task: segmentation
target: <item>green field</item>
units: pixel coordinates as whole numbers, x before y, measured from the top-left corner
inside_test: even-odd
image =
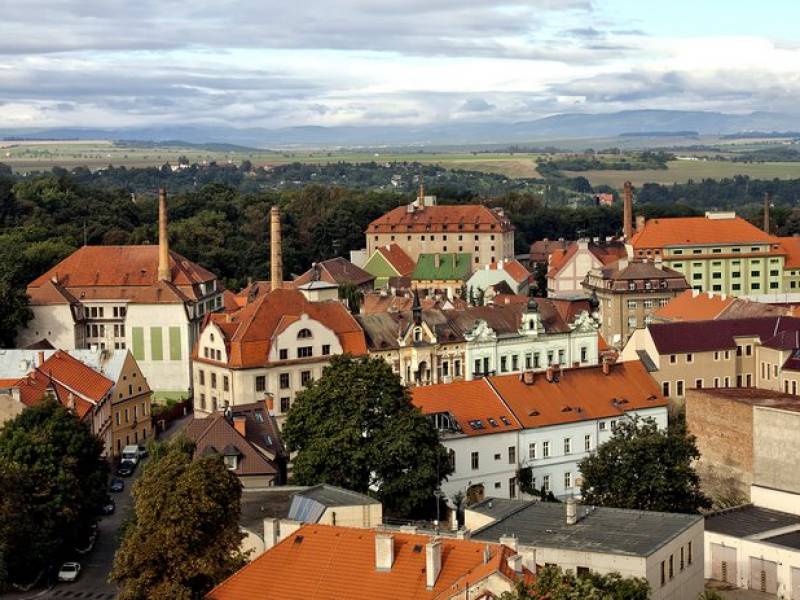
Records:
[[[689,180],[699,181],[706,178],[718,179],[738,175],[745,175],[759,179],[787,179],[800,178],[800,162],[781,162],[747,163],[713,160],[676,160],[668,163],[668,169],[662,170],[617,171],[611,170],[601,170],[577,172],[563,172],[569,176],[585,176],[593,186],[603,184],[620,189],[625,181],[630,180],[636,187],[648,182],[667,184],[685,182]]]

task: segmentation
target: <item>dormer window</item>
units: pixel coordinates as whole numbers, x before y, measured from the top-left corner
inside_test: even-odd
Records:
[[[224,456],[224,462],[226,467],[230,470],[236,470],[238,463],[238,456],[234,455],[230,456]]]
[[[297,338],[300,339],[307,339],[312,337],[312,333],[309,329],[305,328],[302,328],[298,333]]]

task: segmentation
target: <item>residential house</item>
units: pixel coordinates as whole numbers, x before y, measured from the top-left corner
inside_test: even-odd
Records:
[[[399,600],[460,600],[497,597],[514,589],[517,581],[532,581],[532,572],[536,567],[531,557],[523,557],[506,546],[463,539],[449,539],[420,534],[370,530],[326,525],[306,525],[280,538],[278,543],[235,574],[218,585],[205,596],[209,600],[249,600],[256,597],[279,598],[283,600],[331,600],[345,598],[352,600],[374,600],[378,598],[391,598]]]
[[[792,317],[757,317],[738,319],[720,319],[708,321],[689,321],[669,323],[654,323],[632,335],[621,354],[623,360],[642,360],[661,387],[662,393],[678,406],[682,405],[688,388],[752,387],[796,393],[800,379],[800,361],[792,360],[800,346],[800,319]]]
[[[580,575],[592,572],[602,574],[618,573],[625,577],[645,578],[650,586],[652,600],[684,600],[697,598],[704,591],[704,525],[702,516],[695,515],[642,511],[580,505],[570,498],[563,504],[488,498],[481,503],[466,509],[466,524],[472,531],[472,540],[491,542],[499,540],[510,545],[522,555],[533,554],[537,564],[551,564]]]
[[[662,259],[664,265],[681,273],[693,289],[723,293],[735,296],[784,291],[784,274],[787,252],[779,239],[767,233],[731,212],[718,213],[709,212],[703,217],[660,218],[647,220],[643,227],[630,239],[636,259]]]
[[[443,253],[429,254],[423,253],[418,256],[417,263],[411,277],[412,287],[417,290],[424,290],[428,296],[439,296],[449,298],[462,298],[464,289],[472,271],[469,253]]]
[[[411,259],[402,247],[396,243],[376,247],[365,263],[363,269],[374,277],[374,288],[379,289],[387,288],[392,278],[410,278],[416,265],[415,261]]]
[[[554,250],[550,255],[550,260],[548,264],[547,281],[548,297],[561,297],[566,298],[587,296],[581,284],[591,270],[602,268],[620,259],[628,258],[625,242],[614,240],[604,241],[582,239],[572,243],[564,250]]]
[[[320,484],[311,487],[293,486],[280,486],[258,489],[244,488],[241,499],[240,528],[245,535],[242,546],[243,551],[251,551],[247,560],[254,559],[304,524],[334,525],[369,529],[380,527],[382,523],[382,503],[369,496],[327,484]]]
[[[518,436],[521,425],[509,408],[490,386],[483,380],[417,387],[412,389],[412,401],[422,412],[430,417],[440,434],[440,438],[448,453],[453,472],[441,485],[441,489],[451,502],[459,492],[471,503],[482,500],[485,495],[514,498],[518,495],[517,472],[519,467],[518,446]]]
[[[292,287],[298,287],[313,281],[321,281],[341,287],[351,284],[364,293],[372,291],[375,278],[372,274],[356,266],[349,261],[341,257],[331,259],[319,262],[306,272],[294,279]]]
[[[478,297],[479,289],[485,303],[487,303],[495,296],[490,290],[499,283],[506,283],[510,294],[528,295],[532,281],[532,276],[524,266],[518,260],[502,260],[496,263],[490,263],[481,268],[474,271],[472,275],[466,283],[468,294],[472,294],[472,297]]]
[[[653,321],[655,312],[688,287],[684,278],[680,273],[663,265],[660,261],[632,261],[625,258],[588,272],[583,283],[583,288],[596,299],[600,322],[600,332],[604,339],[617,348],[621,348],[636,329],[641,329]]]
[[[205,314],[222,309],[223,288],[214,274],[169,249],[167,232],[166,196],[162,189],[159,202],[159,244],[136,246],[83,246],[29,284],[27,289],[33,318],[18,334],[18,342],[22,347],[46,338],[54,348],[85,349],[130,350],[158,398],[182,398],[187,396],[191,385],[190,354]]]
[[[344,353],[364,356],[367,351],[363,331],[346,307],[338,300],[318,300],[332,285],[324,282],[311,282],[300,289],[277,289],[259,296],[236,312],[209,315],[193,352],[194,388],[194,410],[202,417],[228,406],[247,404],[272,399],[276,416],[280,425],[295,397],[311,381],[319,377],[332,356]],[[332,297],[336,297],[336,285],[332,286]],[[326,289],[318,290],[314,284],[318,284]]]
[[[550,263],[550,256],[555,250],[565,251],[572,242],[563,238],[556,240],[552,240],[546,239],[534,241],[529,248],[528,263],[528,269],[532,272],[536,271],[537,266],[541,265],[545,267]]]
[[[105,455],[118,456],[125,445],[144,442],[152,435],[151,412],[152,392],[144,375],[129,350],[94,350],[56,350],[0,350],[0,384],[6,391],[0,403],[0,414],[9,418],[20,412],[26,406],[32,406],[46,396],[56,399],[76,412],[79,417],[87,422],[94,433],[103,440]]]
[[[653,313],[653,322],[695,321],[719,319],[729,319],[771,316],[794,316],[794,311],[792,307],[773,305],[730,296],[712,292],[700,292],[695,289],[687,289]]]
[[[713,389],[688,389],[686,400],[686,423],[688,429],[696,438],[700,456],[696,463],[696,470],[700,476],[704,492],[720,505],[738,504],[751,501],[751,488],[757,483],[763,488],[789,491],[800,495],[800,475],[794,465],[795,458],[800,449],[800,397],[770,390],[751,388],[731,388]]]
[[[412,261],[418,261],[420,254],[433,254],[464,253],[471,254],[473,265],[486,264],[504,259],[511,259],[514,255],[514,227],[501,208],[491,208],[481,205],[438,205],[433,197],[423,195],[409,205],[396,208],[370,223],[366,231],[367,255],[372,256],[377,248],[394,243],[400,244]]]

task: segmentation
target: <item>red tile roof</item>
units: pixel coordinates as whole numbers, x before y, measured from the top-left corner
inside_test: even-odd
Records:
[[[65,387],[79,394],[84,398],[95,403],[100,403],[106,395],[114,387],[114,382],[62,350],[58,350],[45,360],[38,369]]]
[[[660,218],[647,220],[643,229],[634,235],[631,242],[635,249],[646,248],[659,248],[690,245],[764,243],[777,244],[778,240],[740,217],[728,218],[686,217]]]
[[[457,594],[467,581],[472,585],[499,571],[511,583],[519,576],[507,567],[507,558],[516,554],[506,546],[481,542],[441,538],[441,571],[432,590],[426,588],[426,545],[432,539],[425,535],[393,533],[394,563],[389,571],[378,571],[375,565],[375,530],[347,528],[323,525],[305,525],[206,594],[208,600],[251,600],[258,598],[288,600],[375,600],[389,598],[396,600],[431,600],[448,598]],[[490,553],[488,564],[484,565],[484,553],[487,548]],[[530,572],[524,571],[519,577],[532,580]]]
[[[229,366],[233,368],[251,368],[266,365],[273,337],[286,318],[298,317],[303,314],[322,323],[337,334],[344,352],[356,355],[366,354],[367,350],[363,331],[357,322],[342,303],[334,300],[310,303],[300,291],[291,289],[279,289],[259,296],[254,300],[235,313],[209,315],[210,321],[218,325],[226,336],[229,352]],[[195,350],[195,359],[202,359]]]
[[[623,242],[617,241],[599,242],[589,241],[586,250],[591,254],[604,266],[605,266],[627,257],[627,251]],[[571,258],[577,254],[580,249],[580,242],[571,242],[565,250],[555,250],[550,256],[547,277],[554,277],[568,264]]]
[[[516,283],[523,283],[527,281],[531,278],[531,274],[520,262],[514,259],[497,262],[489,263],[488,268],[491,270],[503,269]]]
[[[157,279],[158,245],[136,246],[83,246],[28,285],[28,292],[34,304],[64,303],[79,298],[84,300],[97,299],[126,299],[132,302],[149,303],[182,302],[202,296],[198,289],[198,284],[217,280],[215,275],[175,252],[170,252],[171,282],[162,282]]]
[[[464,434],[474,436],[522,429],[518,420],[485,380],[474,380],[427,386],[416,386],[411,391],[413,404],[426,414],[448,413],[455,418]],[[476,421],[481,422],[479,427],[471,426]]]
[[[317,263],[319,270],[319,277],[321,281],[342,285],[348,282],[352,283],[358,286],[370,283],[375,280],[374,276],[341,257],[338,257]],[[298,287],[313,280],[315,276],[313,267],[293,280],[293,287]]]
[[[387,245],[381,246],[376,249],[383,257],[395,270],[400,277],[409,277],[415,268],[416,264],[398,244],[393,243]]]
[[[700,293],[695,290],[687,289],[655,312],[656,318],[672,321],[686,321],[709,320],[717,318],[722,312],[734,302],[734,298],[717,294],[707,293]]]
[[[395,232],[440,233],[463,231],[503,232],[513,231],[513,227],[507,217],[497,210],[493,210],[483,205],[436,205],[418,208],[411,213],[406,206],[397,207],[370,223],[367,229],[367,233]]]
[[[800,269],[800,236],[792,236],[790,237],[782,237],[778,238],[783,249],[786,253],[784,268],[789,269]]]
[[[639,361],[611,364],[608,375],[604,374],[601,366],[580,367],[562,370],[557,382],[548,382],[544,373],[537,373],[533,384],[527,385],[519,375],[494,376],[487,379],[511,409],[524,428],[532,428],[622,415],[627,411],[666,406],[667,402],[661,393],[659,386]]]

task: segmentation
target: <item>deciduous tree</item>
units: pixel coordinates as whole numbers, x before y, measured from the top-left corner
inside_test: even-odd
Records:
[[[373,494],[382,501],[387,512],[406,516],[415,514],[434,503],[433,493],[441,481],[451,470],[446,450],[440,443],[434,425],[411,404],[409,392],[384,360],[340,356],[333,359],[320,378],[299,394],[289,413],[283,432],[288,448],[298,453],[293,462],[293,474],[296,484],[309,485],[325,482],[359,492]]]
[[[563,572],[559,567],[547,566],[537,572],[536,580],[530,585],[519,583],[514,592],[508,592],[501,595],[500,600],[647,600],[650,596],[650,588],[646,579],[629,577],[623,578],[618,572],[604,575],[593,573],[577,576],[571,571]]]
[[[115,557],[111,580],[120,586],[119,600],[162,600],[198,598],[243,565],[244,557],[240,550],[242,535],[239,530],[241,486],[236,476],[227,469],[220,455],[209,455],[193,460],[194,446],[183,437],[166,444],[156,444],[140,478],[133,486],[134,514]]]

